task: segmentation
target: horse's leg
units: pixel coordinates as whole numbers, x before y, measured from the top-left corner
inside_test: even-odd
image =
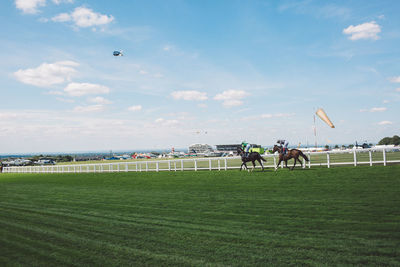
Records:
[[[279,167],[282,160],[282,159],[280,156],[277,164],[275,167],[275,171],[277,171],[278,167]]]
[[[292,168],[290,169],[293,170],[296,165],[297,160],[296,159],[295,157],[294,160],[294,164]]]
[[[246,162],[243,163],[247,171],[249,171],[248,167],[247,166]]]
[[[297,160],[301,165],[302,168],[303,166],[302,161],[298,158],[296,158]]]
[[[244,165],[245,169],[248,170],[248,168],[246,162],[244,162],[243,161],[242,166]]]
[[[255,167],[255,161],[254,160],[252,161],[253,167],[252,171],[254,171]]]
[[[261,160],[259,159],[257,159],[261,166],[262,170],[263,172],[264,170],[264,168]]]

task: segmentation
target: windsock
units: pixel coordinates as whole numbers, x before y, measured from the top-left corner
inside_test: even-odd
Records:
[[[325,112],[322,108],[320,108],[316,111],[316,115],[319,117],[332,128],[336,128],[335,127],[328,117]]]

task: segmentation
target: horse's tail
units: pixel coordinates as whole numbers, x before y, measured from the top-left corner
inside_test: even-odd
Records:
[[[308,157],[300,150],[300,155],[307,161],[309,161]]]
[[[260,158],[261,160],[266,162],[268,160],[264,159],[260,154]]]

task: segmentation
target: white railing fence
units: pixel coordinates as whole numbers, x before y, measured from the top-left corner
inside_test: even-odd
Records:
[[[3,173],[90,173],[113,172],[148,172],[153,171],[157,172],[164,171],[181,171],[218,170],[239,169],[242,163],[240,157],[220,157],[218,158],[198,158],[142,161],[103,163],[81,164],[59,165],[35,166],[16,166],[3,168]],[[333,166],[344,165],[351,165],[355,166],[362,165],[384,165],[396,163],[400,163],[400,151],[396,151],[385,149],[374,150],[370,149],[356,149],[349,151],[304,152],[310,161],[306,162],[301,156],[300,158],[303,163],[302,168],[310,168],[313,166],[325,166],[329,168]],[[262,155],[268,162],[263,162],[264,168],[275,168],[278,161],[278,155],[274,154]],[[288,167],[293,166],[293,159],[288,162]],[[248,168],[252,168],[252,162],[247,162]],[[300,164],[296,163],[296,168],[301,168]],[[261,168],[257,162],[256,163],[256,168]],[[280,167],[284,168],[283,161]]]

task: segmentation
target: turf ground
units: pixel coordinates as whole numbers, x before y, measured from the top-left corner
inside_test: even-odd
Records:
[[[309,265],[313,266],[349,265],[400,266],[400,165],[391,166],[323,168],[256,172],[220,171],[141,173],[26,174],[0,174],[0,266],[25,265],[30,266],[90,265],[95,266],[166,266],[224,266]]]

